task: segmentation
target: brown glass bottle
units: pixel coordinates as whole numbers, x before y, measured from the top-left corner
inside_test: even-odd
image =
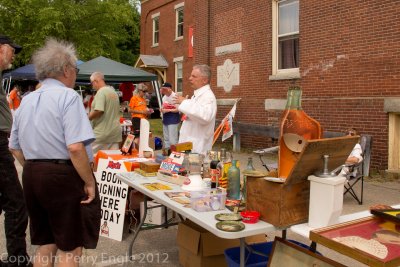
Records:
[[[287,178],[295,164],[298,161],[300,153],[290,150],[285,143],[283,136],[288,133],[297,135],[306,140],[316,139],[320,139],[322,135],[322,129],[319,122],[307,115],[301,108],[301,100],[302,90],[296,86],[294,87],[290,87],[288,91],[288,95],[286,107],[282,117],[280,129],[279,150],[278,173],[278,177]]]

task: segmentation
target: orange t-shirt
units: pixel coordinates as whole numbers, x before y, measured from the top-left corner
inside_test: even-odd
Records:
[[[147,109],[147,105],[146,100],[138,95],[134,95],[130,100],[129,106],[131,110],[144,111]],[[147,115],[145,114],[132,113],[132,118],[147,118]]]
[[[10,93],[9,98],[9,105],[10,109],[14,109],[15,110],[20,106],[21,98],[18,94],[17,89],[13,89]]]

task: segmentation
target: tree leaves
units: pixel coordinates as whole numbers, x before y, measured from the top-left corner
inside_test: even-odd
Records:
[[[2,19],[0,21],[0,33],[8,35],[17,43],[24,47],[22,51],[15,59],[14,66],[19,67],[29,63],[32,53],[41,46],[48,37],[52,37],[69,41],[75,44],[80,59],[86,61],[101,55],[132,66],[139,54],[140,22],[140,15],[137,9],[138,0],[0,0],[0,10]]]

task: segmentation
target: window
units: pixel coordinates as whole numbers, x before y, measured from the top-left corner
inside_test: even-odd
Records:
[[[183,57],[178,57],[180,58],[174,58],[175,68],[175,78],[176,92],[182,92],[183,86],[183,72],[182,68],[183,66],[182,61],[183,63]]]
[[[159,42],[159,13],[152,15],[153,23],[153,46],[158,46]]]
[[[184,11],[183,6],[178,7],[180,8],[176,8],[176,39],[183,39],[183,29],[184,15]]]
[[[273,28],[273,42],[272,53],[273,77],[269,78],[285,79],[296,78],[300,78],[299,69],[299,0],[273,0],[273,14],[272,18]]]

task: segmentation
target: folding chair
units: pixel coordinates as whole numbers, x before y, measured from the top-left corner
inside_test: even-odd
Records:
[[[355,176],[351,173],[347,176],[347,182],[345,185],[344,195],[348,193],[362,206],[363,200],[363,193],[364,177],[369,175],[370,164],[371,152],[372,140],[372,136],[368,135],[361,135],[360,141],[360,145],[362,149],[363,161],[353,166],[354,169],[357,169]],[[361,186],[359,194],[356,193],[355,185],[359,182],[361,182]]]
[[[278,154],[279,146],[276,146],[268,148],[262,149],[261,149],[253,151],[253,153],[257,154],[262,164],[267,170],[268,171],[270,171],[278,168],[278,164],[276,163],[277,162],[268,164],[263,160],[263,156],[267,154],[274,155]]]

